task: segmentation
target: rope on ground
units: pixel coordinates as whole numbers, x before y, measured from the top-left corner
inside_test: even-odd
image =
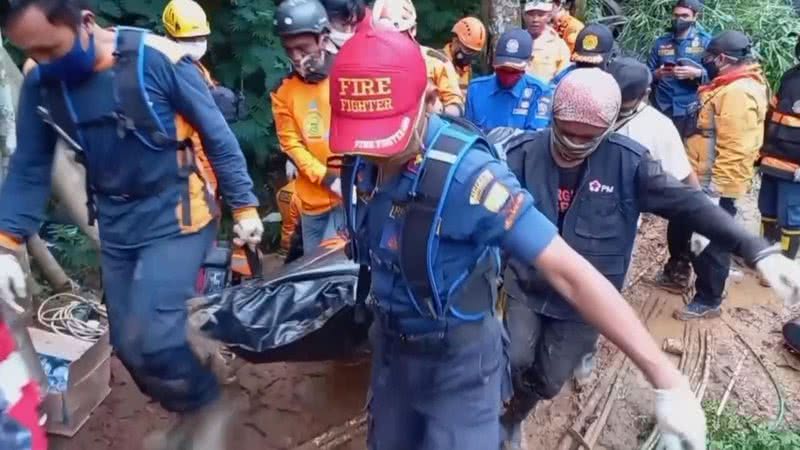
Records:
[[[108,330],[106,308],[96,300],[90,299],[71,293],[58,293],[44,300],[40,305],[37,312],[37,318],[38,322],[56,334],[71,336],[89,342],[96,342]]]
[[[778,410],[776,418],[770,426],[770,430],[774,430],[780,427],[783,422],[785,413],[785,398],[781,387],[772,373],[768,368],[760,356],[750,344],[744,338],[739,331],[726,320],[723,317],[722,320],[732,331],[736,336],[739,341],[743,343],[750,353],[757,361],[767,375],[775,390],[778,400]]]

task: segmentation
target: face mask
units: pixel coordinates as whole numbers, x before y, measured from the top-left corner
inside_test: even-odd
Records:
[[[186,42],[180,42],[180,44],[188,56],[194,61],[199,61],[206,54],[207,50],[207,40],[202,41]]]
[[[329,57],[327,52],[322,51],[319,55],[308,55],[304,57],[300,65],[300,67],[295,69],[301,77],[308,83],[316,84],[324,80],[328,77],[329,72],[333,59]]]
[[[71,50],[63,56],[47,63],[42,63],[38,65],[40,77],[44,80],[49,81],[62,81],[69,85],[77,84],[86,80],[94,73],[95,57],[95,45],[93,33],[89,35],[88,49],[83,50],[80,40],[79,33],[75,38],[74,44]]]
[[[705,69],[710,80],[712,80],[718,76],[720,69],[717,65],[715,61],[716,61],[717,57],[710,59],[702,59],[702,65],[704,69]]]
[[[562,134],[554,124],[551,130],[551,145],[554,151],[565,161],[569,163],[582,161],[592,154],[596,150],[600,144],[613,129],[610,128],[600,135],[587,142],[581,143],[574,142],[572,139]]]
[[[672,24],[672,28],[673,32],[678,33],[682,33],[686,31],[694,25],[695,21],[693,20],[688,20],[680,18],[676,19],[673,19]]]
[[[497,79],[500,86],[506,89],[512,89],[522,77],[524,73],[523,71],[497,70],[496,73]]]
[[[329,35],[331,41],[337,49],[342,47],[347,40],[349,40],[354,34],[354,32],[343,32],[338,30],[332,29]]]
[[[477,55],[467,54],[460,50],[457,50],[454,55],[454,64],[461,67],[467,66],[471,64],[474,60]]]

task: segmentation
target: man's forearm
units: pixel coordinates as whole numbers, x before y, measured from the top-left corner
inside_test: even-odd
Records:
[[[557,238],[544,250],[534,264],[543,273],[553,287],[571,303],[587,322],[594,326],[605,336],[625,353],[642,371],[650,382],[657,388],[668,389],[676,386],[681,381],[678,371],[662,352],[634,311],[609,281],[604,277],[588,262],[571,248],[562,239]]]

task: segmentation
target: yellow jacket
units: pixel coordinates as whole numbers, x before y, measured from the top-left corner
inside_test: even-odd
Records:
[[[422,54],[425,60],[426,64],[428,78],[436,88],[441,102],[443,106],[458,105],[463,112],[465,100],[460,87],[459,77],[454,66],[443,52],[425,46],[421,46]]]
[[[539,37],[534,40],[533,47],[533,54],[527,68],[527,73],[537,77],[548,83],[553,77],[570,63],[571,53],[569,47],[553,28],[547,27]]]
[[[571,53],[574,52],[575,44],[579,33],[583,30],[584,26],[583,22],[572,16],[567,11],[563,11],[555,20],[555,30],[558,34],[566,43]]]
[[[317,84],[307,83],[298,75],[290,75],[271,95],[273,117],[281,150],[287,154],[298,168],[298,175],[295,194],[299,197],[303,214],[318,215],[329,211],[340,204],[340,199],[328,187],[338,174],[326,167],[331,154],[329,146],[330,109],[328,78]]]
[[[472,67],[473,66],[469,65],[463,67],[459,66],[454,63],[454,55],[452,49],[452,44],[448,43],[443,49],[442,51],[453,64],[453,66],[459,79],[459,85],[462,95],[466,97],[467,90],[473,74]]]
[[[713,186],[722,197],[737,198],[745,194],[749,187],[754,173],[753,165],[763,143],[765,118],[768,106],[768,90],[760,66],[755,64],[716,78],[711,83],[703,86],[698,91],[701,107],[698,117],[698,133],[690,137],[687,142],[687,151],[690,162],[703,187]]]

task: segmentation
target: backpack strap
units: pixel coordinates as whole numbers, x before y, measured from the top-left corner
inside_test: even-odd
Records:
[[[118,123],[118,133],[122,139],[127,133],[134,133],[144,144],[160,148],[173,142],[179,148],[181,144],[173,138],[168,136],[156,113],[152,109],[148,94],[144,86],[143,59],[145,40],[148,31],[143,29],[128,27],[117,27],[116,60],[112,70],[114,74],[114,92],[116,107],[115,118]]]
[[[406,210],[400,245],[400,269],[409,288],[409,295],[416,304],[418,310],[436,319],[442,318],[446,311],[445,302],[440,298],[433,268],[439,247],[442,215],[448,192],[459,164],[468,151],[481,138],[477,135],[452,124],[448,123],[439,130],[430,147],[425,153],[409,196],[411,199]],[[420,236],[426,236],[424,246],[419,244]]]
[[[344,156],[342,160],[340,175],[342,182],[342,194],[346,226],[349,239],[346,249],[348,257],[359,264],[359,270],[356,289],[354,315],[356,323],[366,323],[368,315],[366,305],[371,287],[371,271],[369,263],[366,259],[366,255],[362,255],[358,245],[357,233],[365,216],[358,213],[364,209],[359,209],[360,200],[357,191],[357,178],[359,170],[364,167],[365,162],[362,158],[353,156]]]

